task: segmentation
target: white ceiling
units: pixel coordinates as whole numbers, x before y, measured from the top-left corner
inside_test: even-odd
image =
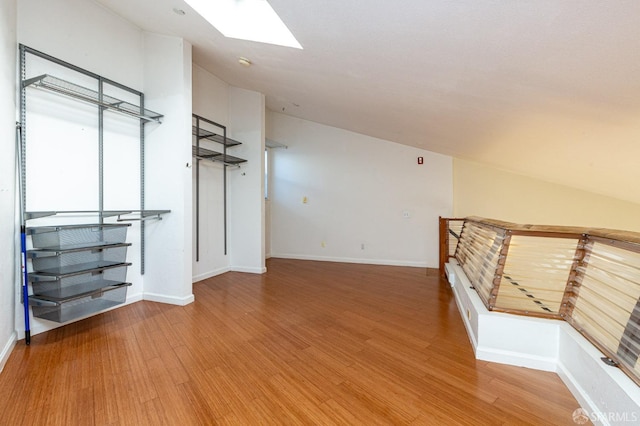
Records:
[[[321,1],[269,0],[272,6],[305,49],[301,50],[225,38],[180,0],[97,0],[103,5],[146,31],[183,37],[193,44],[193,61],[232,85],[265,93],[268,109],[320,123],[461,158],[494,165],[518,173],[639,203],[640,161],[640,1],[634,0],[521,0],[325,0]],[[241,67],[236,60],[243,55],[254,63],[250,68]],[[186,16],[174,14],[173,8],[184,9]]]

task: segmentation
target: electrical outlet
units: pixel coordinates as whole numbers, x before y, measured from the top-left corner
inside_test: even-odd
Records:
[[[361,245],[361,250],[364,250],[365,249],[365,245],[363,242]]]
[[[410,212],[406,210],[401,214],[403,214],[403,218],[408,219],[406,218],[410,218]]]

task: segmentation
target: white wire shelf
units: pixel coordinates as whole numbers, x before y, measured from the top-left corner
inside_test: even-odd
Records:
[[[192,134],[200,139],[206,139],[218,143],[222,144],[228,147],[240,145],[243,143],[233,139],[202,128],[203,127],[192,126]]]
[[[67,81],[47,74],[43,74],[23,81],[23,87],[31,86],[60,94],[93,104],[98,105],[110,110],[147,121],[153,121],[160,122],[163,115],[147,109],[143,109],[139,106],[104,94],[101,96],[99,92]]]
[[[89,215],[100,215],[104,218],[117,216],[117,222],[137,221],[141,221],[153,219],[161,220],[163,214],[167,214],[171,212],[171,210],[106,210],[102,211],[96,210],[80,210],[78,211],[39,211],[25,212],[25,217],[27,220],[58,215],[78,215],[82,216]],[[81,227],[87,225],[77,225]]]
[[[192,146],[192,156],[201,159],[209,160],[223,163],[226,165],[231,166],[240,166],[238,165],[247,161],[247,160],[237,157],[203,148],[199,148],[195,146]]]

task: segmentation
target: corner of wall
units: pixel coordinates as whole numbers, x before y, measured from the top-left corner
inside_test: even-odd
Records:
[[[16,332],[14,331],[10,336],[8,340],[0,352],[0,372],[2,372],[12,350],[15,346],[17,342],[18,337]]]
[[[144,78],[145,106],[164,114],[163,123],[148,125],[145,159],[146,169],[145,209],[168,209],[172,212],[163,216],[162,220],[152,221],[145,225],[146,245],[146,268],[143,284],[143,299],[178,304],[184,304],[193,301],[192,287],[191,238],[192,214],[191,138],[192,80],[191,45],[181,38],[144,33]]]
[[[17,0],[0,1],[0,91],[3,95],[0,99],[0,166],[0,242],[0,312],[0,370],[14,345],[17,338],[16,327],[17,312],[16,307],[20,306],[16,290],[19,286],[20,279],[18,254],[16,249],[19,245],[19,234],[16,230],[18,226],[17,209],[15,134],[16,130],[16,102],[17,78],[16,74],[17,18]]]
[[[228,171],[229,181],[229,210],[234,213],[229,215],[229,230],[230,264],[232,270],[259,273],[265,272],[265,211],[264,188],[265,113],[265,98],[262,93],[230,86],[229,93],[229,135],[243,144],[234,148],[234,153],[248,161],[238,169]]]

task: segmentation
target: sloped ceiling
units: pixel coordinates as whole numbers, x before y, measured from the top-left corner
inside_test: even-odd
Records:
[[[320,1],[270,0],[271,4],[302,45],[302,50],[225,38],[180,0],[97,0],[98,2],[146,31],[183,37],[194,45],[193,61],[232,85],[265,93],[268,109],[320,123],[464,159],[476,161],[540,179],[640,203],[640,46],[640,1],[562,0],[515,1],[511,0],[406,0],[399,2],[384,0],[326,0]],[[241,55],[250,59],[254,65],[245,69],[237,61]],[[174,13],[173,8],[185,10],[184,17]]]

